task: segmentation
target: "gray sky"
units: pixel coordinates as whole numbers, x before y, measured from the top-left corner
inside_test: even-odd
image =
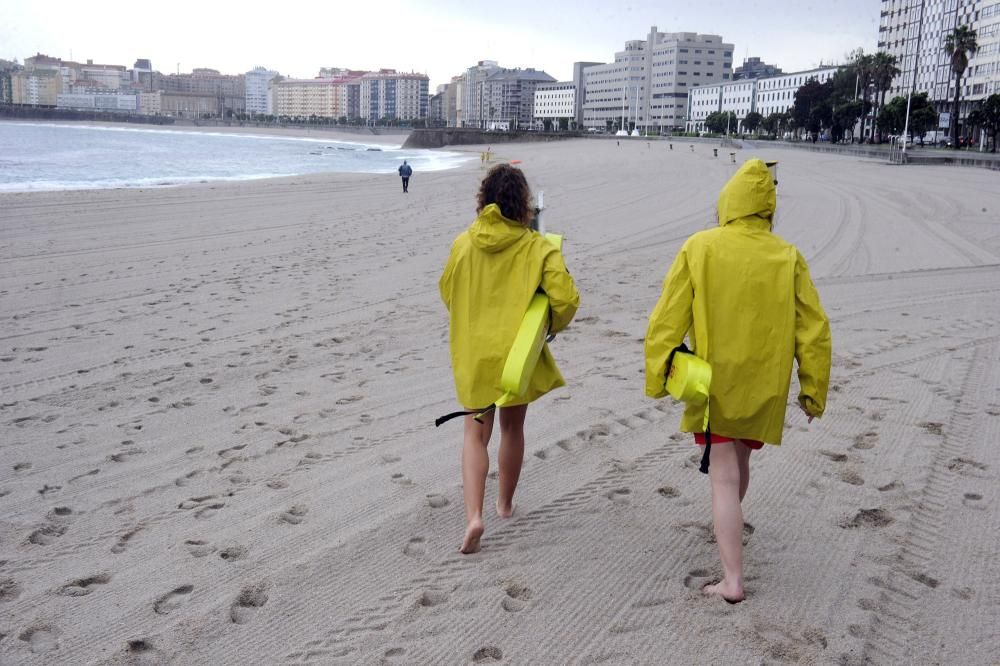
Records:
[[[131,66],[137,58],[148,58],[163,73],[208,66],[226,73],[241,73],[259,64],[295,77],[312,78],[321,66],[425,72],[430,76],[432,89],[482,59],[495,60],[506,67],[537,67],[562,80],[571,77],[573,61],[610,62],[626,40],[644,38],[653,24],[661,31],[684,31],[717,34],[735,45],[734,66],[748,54],[792,72],[843,59],[845,53],[859,46],[872,52],[878,39],[879,0],[747,0],[674,2],[638,0],[632,2],[515,0],[484,2],[473,0],[328,0],[321,3],[301,2],[246,3],[176,0],[160,5],[118,0],[85,3],[78,0],[0,0],[0,58],[24,58],[39,52],[65,59]]]

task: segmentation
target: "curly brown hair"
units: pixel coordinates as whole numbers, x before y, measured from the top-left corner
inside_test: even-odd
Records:
[[[494,203],[498,205],[504,217],[528,226],[531,222],[534,213],[531,198],[531,192],[523,172],[519,169],[508,164],[499,164],[490,169],[481,184],[477,197],[477,212],[481,212],[487,205]]]

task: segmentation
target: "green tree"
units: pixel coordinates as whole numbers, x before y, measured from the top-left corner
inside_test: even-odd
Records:
[[[992,139],[992,152],[996,152],[996,142],[998,133],[1000,133],[1000,93],[995,93],[986,99],[978,111],[980,112],[980,124],[984,130]]]
[[[737,125],[735,114],[731,112],[713,112],[707,116],[704,122],[706,130],[713,133],[720,134],[726,133],[727,129],[734,130]]]
[[[872,56],[871,69],[871,76],[875,94],[875,113],[877,118],[878,111],[885,103],[885,97],[891,86],[893,79],[902,72],[897,66],[897,57],[881,51]],[[883,140],[880,135],[879,141]]]
[[[747,114],[742,123],[742,127],[751,133],[754,133],[764,120],[763,115],[755,111]]]
[[[545,132],[551,132],[552,130],[552,120],[549,118],[544,118],[543,121],[543,128]]]
[[[895,135],[902,132],[905,120],[906,110],[906,98],[898,96],[891,100],[888,104],[883,104],[879,110],[876,120],[876,126],[880,135]]]
[[[869,54],[865,54],[862,49],[858,49],[854,54],[854,58],[852,64],[856,77],[856,84],[858,89],[861,93],[862,109],[861,141],[864,142],[866,135],[866,127],[868,114],[870,107],[868,100],[869,90],[873,78],[874,62],[874,56]]]
[[[565,131],[569,129],[569,117],[560,117],[558,120],[559,130]]]
[[[607,133],[611,133],[613,124],[612,120],[608,119],[607,121],[606,119],[606,131]]]
[[[959,146],[958,137],[958,121],[961,93],[961,79],[968,66],[969,57],[974,54],[978,47],[976,31],[968,26],[959,26],[946,36],[944,50],[951,60],[951,69],[955,76],[955,82],[954,101],[951,114],[951,131],[953,147],[957,150]]]

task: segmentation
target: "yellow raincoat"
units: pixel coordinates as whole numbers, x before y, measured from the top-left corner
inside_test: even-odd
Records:
[[[664,384],[668,354],[689,335],[695,355],[708,361],[712,368],[709,417],[712,434],[777,444],[781,442],[793,357],[797,362],[801,390],[798,400],[810,415],[818,417],[824,413],[831,363],[831,338],[829,325],[804,259],[796,248],[771,232],[776,202],[775,186],[764,162],[755,159],[747,161],[723,188],[718,201],[719,228],[698,232],[685,242],[667,274],[660,299],[651,314],[645,341],[646,395],[656,398],[666,396]],[[704,406],[687,405],[680,427],[684,432],[703,432]]]
[[[439,282],[440,294],[449,312],[450,328],[450,350],[458,400],[466,409],[480,409],[490,406],[506,392],[501,387],[501,377],[505,361],[523,317],[533,296],[540,287],[549,297],[551,312],[551,333],[559,332],[569,324],[578,309],[579,296],[559,250],[538,233],[504,217],[496,203],[485,207],[470,227],[456,238],[452,245],[449,259]],[[565,384],[548,346],[544,345],[526,395],[508,404],[514,405],[530,403],[549,391]]]

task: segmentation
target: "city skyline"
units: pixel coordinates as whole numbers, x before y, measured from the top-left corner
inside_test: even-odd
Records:
[[[150,58],[155,69],[165,73],[206,67],[235,75],[260,65],[297,78],[314,78],[322,66],[375,70],[385,67],[428,74],[432,90],[480,60],[493,60],[504,67],[535,67],[562,81],[571,78],[573,61],[610,62],[625,41],[643,38],[651,24],[665,32],[687,31],[719,34],[735,46],[734,65],[751,55],[788,70],[807,69],[819,64],[842,61],[845,54],[858,46],[873,52],[878,34],[879,3],[867,0],[789,5],[769,0],[733,6],[717,0],[667,10],[652,1],[631,2],[624,10],[589,1],[575,4],[572,12],[518,0],[505,4],[503,15],[453,0],[400,2],[393,0],[380,4],[376,19],[366,8],[320,8],[293,15],[273,12],[227,12],[224,8],[181,1],[172,5],[180,10],[156,16],[155,28],[137,29],[132,4],[112,0],[97,14],[78,4],[57,0],[44,6],[0,0],[0,8],[9,19],[0,27],[1,58],[23,59],[39,52],[58,58],[131,66],[136,58]]]

